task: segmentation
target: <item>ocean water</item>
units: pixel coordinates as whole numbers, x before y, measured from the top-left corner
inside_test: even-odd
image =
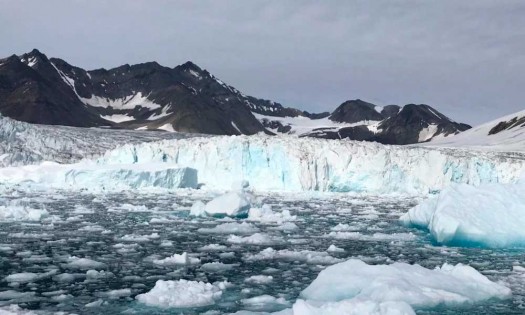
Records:
[[[274,211],[288,210],[297,217],[293,222],[298,228],[284,231],[281,224],[273,223],[251,222],[251,233],[241,234],[230,231],[210,233],[215,226],[227,223],[242,223],[247,219],[192,218],[188,216],[189,209],[196,200],[207,201],[215,195],[209,192],[184,190],[169,192],[138,192],[99,194],[65,191],[28,192],[23,190],[9,189],[2,192],[3,199],[15,200],[34,208],[45,208],[51,216],[36,222],[0,222],[0,306],[16,304],[23,308],[43,313],[58,312],[82,314],[207,314],[227,314],[241,310],[262,311],[277,311],[291,306],[301,291],[309,285],[323,268],[335,261],[356,258],[372,264],[388,264],[396,261],[419,264],[431,269],[446,262],[469,264],[494,281],[501,281],[512,289],[513,296],[506,300],[492,300],[480,304],[451,306],[415,310],[420,314],[525,314],[525,274],[511,270],[514,265],[525,265],[524,249],[496,249],[445,247],[434,244],[426,231],[401,226],[398,222],[399,217],[418,202],[417,198],[402,196],[372,196],[341,194],[258,194],[262,202],[271,205]],[[207,282],[227,281],[232,284],[212,306],[182,309],[149,307],[136,301],[135,296],[149,291],[157,280],[175,280],[180,279],[195,280]],[[184,252],[201,260],[200,264],[185,266],[160,266],[152,261]],[[102,263],[106,273],[96,278],[86,276],[87,269],[69,265],[75,256]],[[256,232],[268,235],[271,241],[264,245],[233,244],[228,241],[231,235],[248,236]],[[273,259],[261,259],[257,254],[267,248],[299,252]],[[244,300],[261,294],[281,298],[280,303],[249,304]],[[18,283],[6,281],[5,277],[19,273],[38,273],[32,281]],[[254,275],[273,276],[272,282],[261,284],[244,281]],[[221,270],[203,270],[202,265],[218,261],[228,266]],[[206,251],[199,248],[210,244],[218,244],[228,247],[217,251]],[[342,252],[325,252],[331,244],[346,250]],[[89,307],[85,305],[96,301],[101,305]]]

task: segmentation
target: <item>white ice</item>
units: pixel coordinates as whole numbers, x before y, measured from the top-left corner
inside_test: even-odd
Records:
[[[407,212],[401,219],[404,224],[428,228],[430,232],[437,242],[447,244],[481,245],[490,247],[525,246],[525,181],[521,180],[518,184],[489,184],[476,187],[464,184],[452,185],[444,190],[437,196],[424,201]]]
[[[432,270],[416,265],[411,265],[404,263],[396,263],[389,265],[369,265],[360,260],[350,258],[350,260],[331,266],[321,271],[317,278],[299,295],[306,300],[320,304],[347,301],[352,305],[356,302],[371,301],[380,305],[385,302],[406,303],[415,308],[427,308],[439,305],[456,305],[466,303],[474,303],[494,298],[503,299],[508,298],[511,293],[510,289],[500,284],[493,282],[470,266],[460,264],[454,265],[445,264]],[[332,303],[331,307],[342,307],[341,305],[335,306]]]
[[[214,304],[221,296],[226,287],[226,283],[222,282],[214,284],[194,281],[190,281],[181,279],[177,281],[170,281],[158,280],[153,289],[146,293],[137,295],[136,299],[140,302],[151,306],[181,308],[205,306]]]

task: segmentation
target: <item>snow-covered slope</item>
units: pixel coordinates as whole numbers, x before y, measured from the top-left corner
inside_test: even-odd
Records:
[[[487,150],[510,151],[525,152],[525,110],[523,110],[481,125],[453,136],[442,138],[434,138],[428,145],[432,146],[474,148]]]

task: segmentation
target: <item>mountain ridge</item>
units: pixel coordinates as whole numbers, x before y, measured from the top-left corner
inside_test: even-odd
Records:
[[[403,144],[421,142],[417,135],[432,124],[420,118],[400,117],[403,107],[395,105],[385,106],[378,111],[379,106],[359,100],[346,101],[333,112],[312,113],[283,105],[275,102],[246,95],[217,78],[206,70],[190,61],[172,68],[163,66],[154,61],[131,65],[126,64],[110,69],[103,68],[87,70],[74,66],[59,58],[50,58],[36,49],[19,56],[13,55],[0,61],[0,113],[11,118],[32,123],[86,127],[102,127],[147,130],[155,129],[160,130],[226,135],[266,133],[271,135],[280,133],[323,138],[346,138],[395,144]],[[425,110],[439,113],[440,120],[430,138],[439,135],[456,133],[467,129],[468,125],[457,124],[429,106]],[[297,128],[297,124],[291,123],[285,119],[301,121],[310,126]],[[367,121],[381,121],[381,123],[371,129]],[[420,117],[423,108],[414,112],[414,117]],[[401,124],[412,124],[409,129]],[[330,129],[323,125],[329,121]]]

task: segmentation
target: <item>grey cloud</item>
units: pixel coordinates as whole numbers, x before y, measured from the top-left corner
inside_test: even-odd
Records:
[[[49,55],[59,57],[84,68],[111,67],[126,63],[135,63],[155,60],[164,65],[173,66],[191,60],[248,94],[271,99],[312,111],[331,110],[346,99],[360,98],[383,104],[428,103],[457,120],[474,124],[525,108],[523,101],[525,78],[522,74],[525,63],[525,3],[521,1],[232,1],[143,1],[139,0],[123,1],[58,1],[0,0],[0,56],[25,52],[35,47]]]

